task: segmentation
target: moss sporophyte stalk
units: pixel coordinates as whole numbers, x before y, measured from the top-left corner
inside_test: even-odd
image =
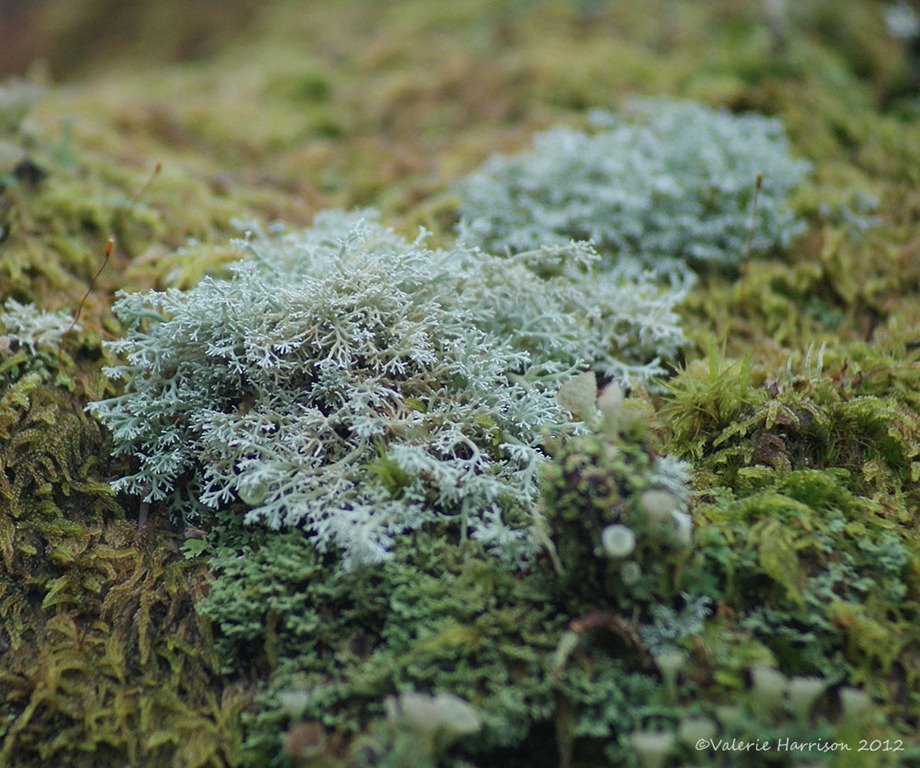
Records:
[[[748,367],[734,380],[710,364],[708,385],[689,367],[663,389],[659,378],[684,341],[674,310],[694,280],[671,262],[663,270],[627,255],[613,264],[583,242],[493,256],[468,243],[436,251],[380,227],[373,213],[330,212],[307,230],[253,230],[236,245],[243,254],[227,279],[206,278],[191,290],[121,295],[115,310],[129,330],[108,348],[124,361],[107,372],[125,383],[124,393],[89,406],[111,430],[117,451],[134,459],[136,471],[115,484],[210,532],[216,577],[198,610],[217,625],[227,673],[241,674],[252,663],[270,677],[246,748],[256,762],[273,753],[283,732],[285,754],[304,760],[364,749],[416,763],[441,759],[455,738],[473,752],[519,744],[561,705],[570,730],[619,728],[624,738],[607,746],[613,756],[632,750],[647,765],[660,765],[687,747],[688,734],[712,732],[711,710],[688,705],[688,688],[702,666],[719,663],[695,639],[718,630],[725,599],[747,612],[744,628],[728,642],[746,660],[720,678],[743,703],[715,708],[723,733],[815,727],[813,712],[830,684],[822,675],[784,675],[770,645],[745,634],[778,623],[785,610],[803,612],[817,598],[802,585],[794,536],[765,518],[740,539],[756,550],[731,566],[728,543],[694,502],[689,482],[706,480],[707,458],[728,451],[711,471],[762,478],[771,504],[855,504],[837,479],[781,464],[779,475],[738,465],[736,442],[785,448],[786,442],[758,438],[752,424],[797,424],[819,406],[792,406],[779,397],[762,418]],[[515,684],[505,677],[503,642],[520,642],[527,614],[550,657],[531,650]],[[758,608],[745,607],[737,578],[771,578],[776,588]],[[647,399],[627,398],[620,383],[601,384],[597,372],[669,398],[657,424]],[[659,439],[682,430],[690,437],[678,444],[695,466],[660,451]],[[496,631],[484,606],[494,599],[506,607],[509,623]],[[352,650],[346,667],[328,666],[347,636]],[[463,584],[455,600],[444,593],[444,568]],[[344,721],[354,733],[373,723],[366,742],[337,734]],[[457,735],[439,719],[442,708],[466,723]],[[362,610],[351,603],[370,567]],[[619,650],[607,655],[596,647],[606,632]],[[459,664],[463,672],[435,678],[431,669]],[[515,707],[505,697],[509,684],[526,693]],[[815,625],[828,648],[838,641],[819,620]],[[635,709],[609,715],[607,699]],[[807,671],[826,672],[817,656],[805,662]],[[583,681],[585,659],[599,670]],[[665,722],[653,715],[663,707],[674,715]],[[646,311],[627,319],[626,304]],[[246,663],[253,646],[266,649]]]
[[[112,64],[64,87],[0,86],[0,767],[142,765],[152,768],[440,768],[654,766],[893,768],[916,760],[920,473],[920,355],[918,343],[916,32],[902,3],[770,3],[766,17],[751,4],[683,2],[658,15],[640,3],[372,3],[223,5],[226,12],[199,28],[167,3],[125,6],[125,17],[157,29],[157,46],[102,33],[93,51],[143,48],[144,67]],[[42,41],[88,38],[75,10],[42,27]],[[207,31],[246,16],[230,46]],[[73,67],[46,43],[55,78]],[[109,233],[120,243],[94,283]],[[138,200],[153,157],[165,168]],[[634,98],[636,92],[680,95],[684,100]],[[182,64],[153,67],[170,49]]]

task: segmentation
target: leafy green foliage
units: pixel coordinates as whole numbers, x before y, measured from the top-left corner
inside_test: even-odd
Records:
[[[918,380],[915,366],[899,342],[876,345],[852,344],[835,351],[806,356],[797,374],[791,365],[783,372],[755,386],[749,362],[722,365],[712,356],[708,365],[694,364],[669,384],[672,400],[663,412],[674,445],[678,451],[701,461],[697,469],[709,485],[717,479],[730,485],[750,467],[760,465],[782,470],[835,468],[851,474],[850,488],[867,494],[912,491],[920,447],[919,404],[911,389]]]
[[[705,372],[700,366],[683,372],[672,384],[673,404],[661,414],[672,439],[697,460],[695,477],[703,502],[697,506],[698,544],[725,588],[721,599],[738,614],[740,625],[752,631],[772,649],[787,671],[840,677],[873,685],[878,674],[889,675],[892,665],[916,652],[918,637],[908,629],[920,609],[915,513],[918,494],[917,454],[920,449],[920,423],[913,388],[920,385],[916,367],[900,344],[872,345],[855,344],[814,359],[811,355],[754,389],[750,372],[740,379],[730,367]],[[734,404],[729,421],[713,417],[725,401]]]
[[[602,764],[601,748],[659,718],[672,723],[683,711],[673,704],[631,617],[595,612],[575,615],[559,608],[566,601],[556,575],[546,562],[526,572],[510,573],[472,541],[460,547],[422,530],[398,543],[392,559],[370,572],[338,572],[299,534],[263,535],[244,556],[219,559],[211,593],[198,607],[215,623],[217,649],[234,679],[264,679],[248,712],[244,764],[256,766],[311,765],[311,758],[332,765],[401,765],[400,756],[415,755],[409,764],[431,765],[403,742],[406,725],[387,719],[387,699],[402,694],[461,697],[481,718],[482,732],[465,736],[439,766],[466,755],[476,764],[502,754],[509,762],[528,759],[536,745],[553,752],[546,765],[555,764],[554,737],[562,754],[579,765]],[[687,621],[681,643],[701,630],[698,616]],[[627,751],[615,750],[621,761]]]

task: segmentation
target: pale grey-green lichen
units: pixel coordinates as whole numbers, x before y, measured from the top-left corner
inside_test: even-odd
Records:
[[[335,546],[348,566],[385,560],[396,536],[426,524],[447,523],[515,562],[534,552],[531,512],[539,496],[537,475],[544,429],[555,430],[568,421],[553,399],[559,382],[592,364],[642,380],[658,367],[660,353],[673,353],[681,339],[668,294],[635,271],[599,290],[591,289],[593,252],[581,246],[540,250],[511,261],[466,248],[430,251],[421,238],[411,243],[357,214],[333,213],[320,217],[312,230],[277,235],[251,234],[231,280],[206,279],[187,293],[175,290],[121,296],[115,308],[129,334],[109,347],[125,361],[107,373],[126,382],[125,394],[89,406],[112,431],[116,451],[137,457],[137,471],[116,481],[115,488],[162,501],[188,519],[245,504],[247,522],[305,529],[322,551]],[[616,304],[637,309],[632,323],[601,302],[616,288],[624,294]]]
[[[33,304],[21,304],[11,297],[3,305],[3,310],[0,314],[0,324],[5,330],[5,335],[0,336],[0,346],[14,342],[27,347],[34,355],[37,346],[52,347],[58,345],[73,323],[72,318],[63,312],[45,312]]]
[[[752,223],[756,223],[750,250],[757,253],[787,244],[803,228],[787,205],[787,198],[809,170],[809,163],[791,158],[781,122],[755,114],[734,115],[688,102],[646,99],[633,101],[622,115],[597,110],[592,116],[596,129],[590,133],[561,127],[536,136],[534,150],[517,156],[493,158],[461,184],[461,230],[465,236],[495,252],[514,252],[576,240],[591,240],[611,265],[628,253],[662,265],[672,258],[702,264],[734,265],[746,258]],[[755,222],[752,214],[758,175],[763,174]]]

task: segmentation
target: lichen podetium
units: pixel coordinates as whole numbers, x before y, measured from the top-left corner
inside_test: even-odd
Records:
[[[50,69],[0,86],[0,766],[124,766],[629,766],[663,760],[666,765],[895,767],[917,761],[920,451],[917,338],[920,316],[918,59],[914,5],[867,0],[776,3],[639,0],[522,3],[502,0],[293,3],[146,4],[54,0],[16,6],[16,41],[0,49],[0,69],[32,35]],[[586,136],[656,121],[635,104],[676,104],[731,125],[733,140],[716,146],[678,124],[668,145],[649,148],[712,177],[681,176],[677,195],[650,166],[602,195],[636,203],[635,183],[654,188],[646,208],[618,218],[615,235],[641,253],[605,252],[590,167],[540,187],[541,219],[514,226],[537,231],[560,221],[591,221],[594,246],[538,242],[476,254],[462,184],[494,155],[513,159],[524,203],[533,174],[518,167],[542,136]],[[420,515],[372,536],[378,557],[346,559],[348,532],[322,545],[303,525],[284,530],[243,523],[320,451],[351,443],[368,450],[344,460],[363,489]],[[318,269],[308,282],[272,277],[261,318],[231,309],[212,323],[215,338],[249,323],[231,347],[193,345],[203,326],[175,324],[207,286],[230,307],[233,281],[256,249],[284,271],[284,243],[315,239],[322,209],[378,209],[368,248],[330,292],[332,269]],[[324,371],[316,421],[339,414],[319,444],[270,414],[297,386],[319,386],[318,352],[296,321],[306,302],[326,309],[308,328],[334,328],[377,274],[381,287],[354,328],[352,368]],[[134,412],[142,431],[127,436],[114,403],[138,402],[139,384],[167,359],[179,372],[208,361],[222,376],[190,378],[189,411]],[[850,744],[855,752],[695,750],[695,743]],[[746,151],[742,126],[773,125],[776,154]],[[119,239],[72,332],[57,346],[100,264],[110,232]],[[148,359],[139,340],[161,329],[187,345]],[[282,442],[287,463],[269,478],[248,472]],[[399,293],[425,261],[442,259],[436,282]],[[262,386],[284,354],[302,380]],[[412,329],[429,332],[430,360],[394,354],[425,346]],[[178,472],[154,462],[173,451],[190,455]],[[383,383],[370,352],[392,351]],[[322,521],[331,505],[308,507],[302,520]],[[156,160],[164,170],[134,203]],[[85,406],[106,401],[108,427]],[[270,302],[299,285],[299,304]],[[324,487],[323,500],[347,497],[346,489]],[[756,217],[752,209],[758,172],[764,178]],[[105,378],[103,367],[126,371],[128,381]],[[699,250],[706,230],[716,263]],[[249,250],[230,244],[250,229]],[[616,427],[597,415],[617,411]]]

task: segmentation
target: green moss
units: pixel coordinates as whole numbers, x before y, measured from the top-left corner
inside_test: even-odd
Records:
[[[880,676],[890,676],[894,664],[910,665],[920,637],[911,627],[920,608],[918,544],[916,529],[920,428],[913,389],[920,383],[914,358],[902,346],[853,344],[791,366],[753,391],[763,393],[736,410],[729,426],[710,417],[718,392],[701,384],[699,371],[688,369],[671,384],[675,402],[661,416],[669,436],[697,458],[695,478],[702,502],[696,508],[701,549],[722,574],[725,604],[772,650],[784,668],[799,674],[823,674],[861,682],[881,693]],[[718,377],[736,404],[752,386],[750,380],[741,381],[729,371]],[[895,703],[889,681],[885,697]],[[695,442],[677,442],[690,432]]]
[[[384,700],[405,690],[456,692],[485,714],[486,730],[428,763],[630,765],[637,759],[624,734],[640,729],[675,731],[686,717],[708,717],[721,737],[812,740],[909,735],[916,731],[918,542],[917,367],[920,130],[913,91],[918,76],[907,46],[887,36],[876,1],[788,3],[789,19],[773,26],[760,17],[763,4],[735,0],[640,3],[476,2],[451,6],[415,0],[386,4],[225,3],[219,18],[174,14],[174,3],[131,9],[114,21],[108,1],[42,3],[56,23],[32,27],[57,74],[83,66],[87,80],[49,89],[28,115],[10,110],[6,139],[42,173],[4,170],[0,200],[0,295],[73,312],[98,266],[111,228],[120,242],[62,355],[11,348],[0,356],[0,763],[73,765],[396,764],[410,753],[384,714]],[[219,564],[205,611],[215,619],[215,638],[192,608],[208,590],[208,559],[179,560],[175,535],[154,521],[138,533],[136,500],[112,498],[105,484],[115,471],[105,436],[81,408],[101,393],[99,336],[121,332],[108,313],[113,290],[191,285],[237,256],[223,246],[234,216],[307,222],[319,207],[374,204],[411,231],[422,221],[446,241],[458,203],[442,193],[493,153],[518,151],[551,123],[580,124],[584,107],[615,106],[632,94],[697,98],[713,106],[775,114],[788,126],[795,152],[815,162],[815,177],[794,203],[810,230],[786,255],[749,261],[738,280],[706,275],[683,308],[692,347],[671,391],[654,397],[662,446],[694,463],[692,593],[675,594],[677,573],[651,598],[631,602],[616,593],[591,601],[559,581],[548,557],[530,572],[504,573],[473,549],[422,537],[385,570],[344,582],[295,542],[224,542],[216,529],[193,541],[203,553],[246,551],[245,557]],[[767,708],[751,670],[767,664],[798,675],[823,675],[827,688],[804,723],[786,700]],[[896,754],[771,755],[767,764],[888,765]],[[674,749],[672,763],[751,766],[752,755]],[[650,655],[665,644],[687,656],[675,689],[669,689]],[[869,691],[875,703],[856,720],[839,718],[843,683]],[[605,579],[587,542],[572,546],[573,570]],[[555,446],[558,457],[598,450],[605,441],[585,436],[584,442]],[[649,435],[620,454],[638,466],[651,459]],[[131,201],[158,160],[165,169],[135,205]],[[299,712],[283,694],[305,692],[309,701]],[[380,474],[398,492],[400,481],[381,463]],[[794,362],[811,345],[810,362]]]
[[[715,356],[709,366],[693,365],[670,383],[672,400],[661,415],[667,423],[673,449],[699,460],[695,468],[703,486],[720,484],[735,486],[747,466],[765,466],[780,470],[837,468],[851,476],[848,486],[858,493],[895,495],[915,492],[917,457],[920,450],[920,423],[912,388],[920,383],[913,353],[908,353],[902,344],[892,341],[885,345],[852,344],[829,351],[810,352],[797,368],[790,366],[777,376],[767,377],[762,369],[752,372],[750,361],[721,369]]]
[[[848,472],[805,469],[781,472],[768,467],[749,475],[749,492],[698,505],[696,541],[675,552],[659,545],[635,518],[649,512],[647,494],[656,484],[647,415],[607,399],[600,400],[608,415],[595,433],[557,441],[546,477],[548,556],[526,571],[509,571],[471,542],[461,544],[432,529],[401,542],[391,561],[377,568],[341,573],[298,535],[250,534],[244,542],[234,524],[211,532],[219,558],[210,594],[198,607],[217,627],[216,644],[227,673],[240,680],[257,680],[253,705],[246,714],[245,765],[373,764],[436,764],[437,752],[414,749],[403,724],[387,715],[387,699],[409,692],[458,695],[482,717],[482,733],[464,738],[444,759],[532,761],[535,750],[556,749],[563,765],[629,764],[631,734],[660,729],[673,732],[684,719],[718,717],[721,737],[832,740],[838,726],[837,697],[829,695],[803,714],[793,698],[779,694],[775,707],[764,707],[754,669],[777,664],[785,674],[820,676],[823,688],[859,683],[892,706],[903,696],[874,683],[913,654],[912,619],[918,592],[908,532],[894,529],[848,486]],[[651,589],[624,583],[600,550],[601,525],[625,519],[636,525],[636,557],[653,577]],[[893,735],[889,726],[854,724],[847,733]],[[693,756],[689,747],[675,747],[674,754]],[[723,765],[745,764],[727,756]]]
[[[90,766],[128,761],[148,765],[197,766],[233,764],[238,731],[235,713],[239,707],[230,691],[221,692],[207,628],[195,615],[191,605],[202,588],[200,575],[170,549],[170,532],[129,521],[104,480],[109,446],[100,426],[82,412],[89,397],[98,397],[107,385],[92,365],[60,367],[55,348],[39,347],[34,354],[14,341],[0,362],[0,609],[2,615],[0,683],[1,765],[29,766],[49,762],[63,765]]]
[[[250,722],[245,764],[282,765],[279,744],[285,729],[299,721],[285,711],[284,700],[293,691],[305,699],[299,718],[318,721],[326,730],[351,738],[382,712],[383,699],[401,690],[450,691],[472,703],[485,717],[486,733],[477,739],[477,750],[520,744],[534,725],[548,719],[553,707],[552,681],[545,675],[545,663],[563,619],[540,599],[539,584],[523,584],[473,544],[458,546],[428,535],[414,537],[413,545],[400,548],[394,561],[373,570],[344,574],[322,560],[300,534],[272,535],[245,558],[228,558],[218,562],[218,577],[200,608],[220,629],[216,647],[231,671],[246,678],[255,673],[267,680]]]

